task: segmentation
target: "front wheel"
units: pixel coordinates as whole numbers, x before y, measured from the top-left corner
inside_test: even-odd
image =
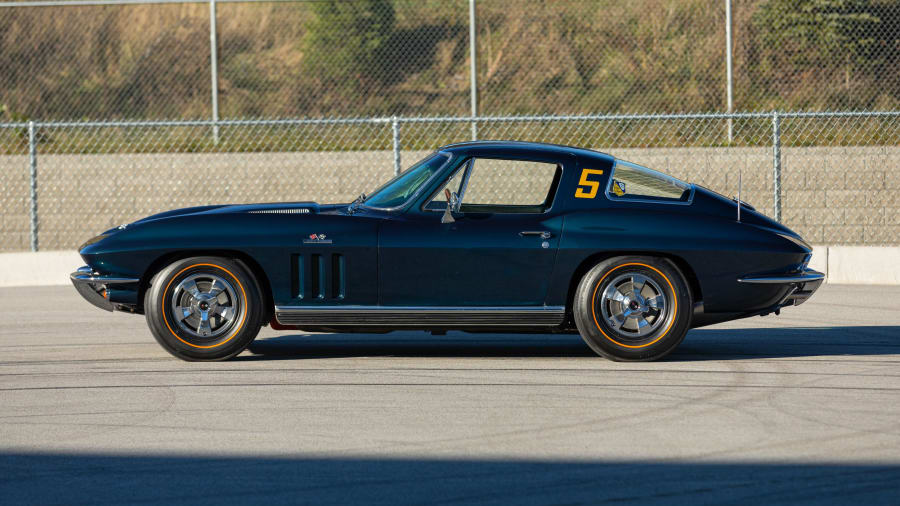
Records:
[[[263,313],[262,298],[253,276],[239,264],[231,260],[218,257],[193,257],[174,262],[155,275],[145,295],[145,313],[149,328],[160,345],[175,357],[190,361],[224,360],[239,354],[258,334]]]
[[[579,284],[573,302],[575,323],[584,341],[597,353],[612,360],[625,361],[646,361],[659,359],[671,352],[681,343],[690,327],[692,304],[689,288],[679,269],[670,261],[658,257],[629,256],[611,258],[599,263],[586,273]]]

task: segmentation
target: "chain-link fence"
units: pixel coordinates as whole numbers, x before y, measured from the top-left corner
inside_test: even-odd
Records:
[[[298,117],[631,113],[772,110],[893,110],[900,107],[900,3],[895,0],[499,0],[323,0],[311,1],[159,0],[0,1],[0,98],[9,120],[192,119]],[[729,59],[726,36],[730,29],[733,48]]]
[[[65,123],[28,123],[0,125],[0,161],[3,250],[73,248],[92,234],[152,213],[178,207],[225,202],[316,200],[322,202],[346,202],[371,189],[439,145],[470,139],[472,117],[386,118],[345,120],[264,120]],[[741,179],[742,199],[780,220],[816,244],[900,245],[900,111],[881,113],[780,113],[482,117],[474,119],[482,139],[516,139],[570,144],[602,150],[732,196],[737,195]],[[732,143],[726,142],[729,122],[735,132]],[[213,141],[213,127],[218,126],[218,142]]]
[[[734,196],[741,176],[744,199],[820,244],[900,244],[900,131],[900,76],[900,2],[893,0],[617,0],[220,0],[0,1],[0,251],[71,248],[96,231],[169,208],[206,203],[289,200],[346,201],[372,188],[422,153],[447,143],[477,138],[533,140],[596,148]],[[883,112],[772,113],[776,110]],[[271,120],[257,118],[332,118]]]

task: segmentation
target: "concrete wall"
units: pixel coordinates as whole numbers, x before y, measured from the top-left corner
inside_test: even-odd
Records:
[[[843,284],[889,284],[900,285],[900,247],[819,246],[815,246],[810,266],[814,269],[826,273],[826,283]],[[69,283],[68,275],[84,263],[75,251],[46,251],[48,252],[0,253],[0,287],[65,285]]]
[[[49,286],[70,284],[69,275],[85,263],[76,251],[46,251],[44,252],[28,252],[0,253],[0,287],[39,286]]]
[[[370,191],[393,174],[393,153],[386,151],[334,152],[189,154],[44,155],[38,157],[39,248],[49,250],[73,248],[102,230],[163,210],[201,204],[305,200],[324,202],[348,202],[362,191]],[[783,149],[782,199],[783,222],[816,244],[900,245],[900,147],[815,147]],[[739,168],[743,176],[743,198],[765,214],[773,215],[773,175],[772,148],[685,148],[609,150],[615,155],[702,185],[730,196],[737,193]],[[29,203],[28,158],[18,156],[0,156],[0,251],[21,251],[29,249]],[[425,152],[402,152],[404,167],[423,156]]]
[[[810,243],[837,245],[900,245],[900,147],[808,147],[786,148],[782,149],[782,222],[800,234]],[[770,216],[774,215],[773,157],[771,148],[680,148],[665,150],[615,150],[615,155],[708,187],[729,196],[737,194],[739,167],[743,178],[743,199]]]

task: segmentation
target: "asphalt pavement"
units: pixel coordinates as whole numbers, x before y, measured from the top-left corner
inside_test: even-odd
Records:
[[[898,504],[900,492],[900,287],[826,285],[807,303],[776,316],[758,317],[691,331],[680,348],[661,363],[616,363],[594,356],[577,336],[448,333],[445,337],[410,331],[377,335],[278,333],[265,328],[250,350],[224,363],[186,363],[170,357],[153,340],[142,316],[104,313],[81,300],[71,287],[0,288],[0,501],[4,504],[202,503],[419,504],[445,503],[584,504],[654,501],[675,504],[772,503]]]

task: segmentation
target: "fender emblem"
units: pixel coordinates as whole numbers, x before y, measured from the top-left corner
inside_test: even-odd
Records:
[[[325,238],[328,237],[324,234],[316,234],[314,233],[309,235],[307,239],[306,237],[303,241],[304,244],[332,244],[332,240]]]

